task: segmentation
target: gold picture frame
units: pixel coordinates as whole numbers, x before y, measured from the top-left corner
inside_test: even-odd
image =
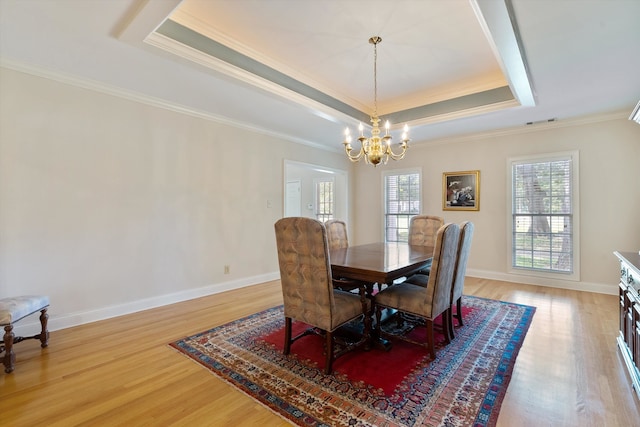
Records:
[[[480,170],[472,170],[474,171],[444,172],[443,175],[442,207],[445,210],[479,211],[480,203]]]

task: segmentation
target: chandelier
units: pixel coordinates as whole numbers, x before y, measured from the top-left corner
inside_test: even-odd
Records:
[[[380,163],[386,164],[389,158],[396,160],[404,158],[410,140],[408,136],[409,127],[405,124],[401,142],[398,144],[401,150],[398,154],[394,153],[391,147],[392,137],[389,133],[390,124],[387,120],[385,124],[385,135],[380,137],[381,131],[379,127],[380,118],[377,113],[377,45],[383,40],[378,36],[374,36],[369,39],[369,43],[374,45],[374,114],[370,119],[373,126],[371,132],[371,137],[368,138],[364,136],[364,125],[360,123],[359,128],[360,136],[357,138],[360,143],[360,151],[354,154],[351,144],[352,140],[348,126],[345,131],[345,141],[343,142],[347,156],[353,162],[357,162],[364,157],[366,163],[376,166]]]

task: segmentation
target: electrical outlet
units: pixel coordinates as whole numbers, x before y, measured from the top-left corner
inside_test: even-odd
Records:
[[[229,265],[225,265],[224,268],[224,274],[230,274],[230,267]]]

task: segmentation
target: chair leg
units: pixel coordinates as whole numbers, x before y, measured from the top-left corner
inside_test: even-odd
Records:
[[[285,317],[285,338],[283,354],[287,355],[290,354],[291,343],[292,327],[292,319],[289,317]]]
[[[326,337],[325,348],[326,352],[324,373],[328,375],[332,372],[333,353],[334,348],[333,341],[333,335],[331,331],[326,331]]]
[[[449,331],[451,334],[451,339],[453,340],[456,336],[456,329],[453,325],[453,316],[454,316],[453,312],[453,308],[450,308],[449,310],[449,314],[447,317],[449,320]]]
[[[381,319],[382,307],[376,305],[375,308],[376,323],[375,328],[375,337],[377,338],[381,336]]]
[[[47,328],[48,319],[47,308],[44,308],[41,312],[40,318],[41,326],[41,332],[39,336],[41,343],[41,347],[44,348],[48,346],[49,334],[49,332]]]
[[[3,338],[4,342],[4,349],[5,353],[3,357],[3,363],[5,367],[5,372],[10,373],[14,370],[15,360],[15,354],[13,351],[13,342],[14,340],[13,325],[6,325],[4,329],[5,333]]]
[[[435,350],[434,339],[433,320],[426,320],[427,334],[427,342],[432,359],[436,359],[436,354]]]
[[[446,344],[450,344],[453,339],[453,334],[454,334],[453,330],[452,311],[451,307],[450,307],[444,312],[443,313],[443,317],[445,324],[445,333],[444,335]]]
[[[456,302],[456,316],[455,316],[458,321],[459,326],[463,326],[462,310],[461,303],[461,296]]]

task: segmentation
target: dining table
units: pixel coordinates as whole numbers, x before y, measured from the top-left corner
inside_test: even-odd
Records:
[[[333,278],[349,279],[367,283],[366,289],[367,297],[372,297],[375,283],[381,290],[383,285],[392,286],[395,280],[409,276],[422,268],[433,256],[434,246],[411,245],[399,242],[378,242],[330,250],[330,261]],[[369,343],[366,348],[375,347],[388,351],[391,347],[391,342],[376,335],[373,329],[369,335]],[[395,314],[396,310],[386,309],[380,321],[384,322]],[[373,309],[365,318],[365,325],[371,326],[373,315]]]
[[[385,284],[389,285],[399,278],[408,276],[422,268],[433,256],[434,246],[412,245],[400,242],[378,242],[330,250],[330,261],[333,276],[372,283]]]

